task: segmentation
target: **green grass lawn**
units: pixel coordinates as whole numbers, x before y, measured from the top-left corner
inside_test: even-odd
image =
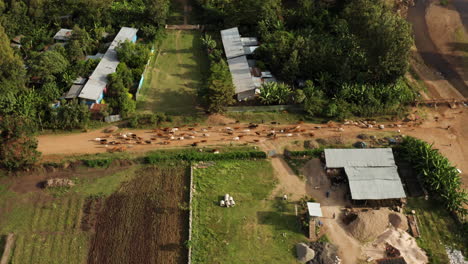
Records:
[[[104,170],[100,173],[101,177],[92,177],[75,179],[76,185],[67,191],[39,191],[24,193],[17,193],[9,190],[6,185],[0,184],[0,237],[14,232],[16,239],[10,264],[23,264],[32,263],[36,264],[49,263],[86,263],[88,248],[92,234],[81,229],[82,208],[86,198],[92,195],[108,195],[116,191],[122,182],[131,179],[139,166],[134,166],[129,169],[123,169],[116,173],[108,172]]]
[[[421,237],[417,239],[418,245],[427,252],[431,264],[445,264],[449,262],[445,249],[445,245],[462,251],[465,257],[468,256],[468,236],[449,214],[445,208],[441,204],[436,201],[432,200],[427,201],[422,198],[410,198],[408,201],[407,211],[415,210],[418,220],[419,228],[421,233]]]
[[[138,99],[137,105],[137,109],[142,112],[162,112],[174,115],[194,115],[198,113],[198,103],[197,92],[202,84],[203,75],[208,63],[207,58],[200,39],[200,33],[196,31],[169,30],[166,37],[162,42],[146,73],[146,79]]]
[[[194,180],[195,192],[193,202],[193,220],[192,239],[189,243],[192,247],[192,263],[296,263],[294,249],[295,243],[306,240],[301,230],[298,218],[294,214],[294,206],[284,201],[270,198],[270,193],[274,189],[276,182],[271,165],[268,161],[263,160],[259,161],[228,161],[216,162],[216,165],[205,169],[198,169],[194,171]],[[232,208],[219,207],[219,200],[228,192],[236,200],[236,206]]]

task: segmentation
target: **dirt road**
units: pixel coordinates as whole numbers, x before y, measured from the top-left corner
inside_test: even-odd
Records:
[[[468,154],[468,109],[456,109],[441,108],[437,110],[424,113],[425,118],[421,125],[416,126],[413,122],[396,122],[401,124],[401,128],[388,128],[388,122],[385,129],[371,128],[363,128],[347,125],[341,125],[344,131],[339,131],[337,127],[331,128],[321,124],[302,124],[300,129],[305,131],[301,133],[278,133],[276,139],[269,138],[265,135],[273,128],[277,131],[295,125],[261,125],[257,130],[245,131],[247,124],[231,124],[227,126],[240,127],[239,130],[234,130],[234,135],[227,135],[226,126],[196,127],[193,132],[184,127],[175,134],[175,140],[168,140],[167,136],[157,137],[154,131],[148,130],[136,130],[122,129],[121,133],[131,132],[137,134],[143,141],[155,137],[151,144],[124,144],[130,152],[141,152],[165,148],[190,147],[194,142],[198,142],[197,147],[227,145],[254,144],[275,149],[294,141],[322,138],[339,138],[344,141],[349,142],[357,141],[357,135],[361,133],[372,134],[377,134],[382,132],[398,134],[399,129],[401,134],[413,136],[434,144],[453,164],[463,171],[462,177],[464,184],[468,187],[468,164],[467,160]],[[39,145],[37,149],[43,153],[43,160],[54,160],[61,159],[65,155],[75,155],[99,153],[106,152],[111,146],[102,145],[94,140],[107,135],[100,130],[95,130],[85,133],[80,133],[57,135],[42,135],[38,137]],[[180,135],[194,132],[199,133],[192,139],[186,137],[182,140],[178,140]],[[169,145],[163,145],[163,142],[169,142]],[[314,137],[308,134],[314,132]],[[319,125],[322,129],[316,129]],[[254,132],[260,132],[260,136]],[[206,140],[205,144],[200,142]],[[203,137],[204,132],[207,136]]]
[[[408,9],[408,20],[413,26],[413,30],[415,42],[418,51],[426,64],[441,74],[440,78],[444,78],[465,97],[468,97],[468,87],[461,76],[445,58],[441,55],[439,50],[434,43],[430,35],[426,20],[426,12],[427,8],[430,4],[431,0],[417,0],[415,6]]]
[[[464,0],[451,0],[452,3],[460,15],[461,18],[465,28],[465,32],[466,30],[468,33],[468,1]]]

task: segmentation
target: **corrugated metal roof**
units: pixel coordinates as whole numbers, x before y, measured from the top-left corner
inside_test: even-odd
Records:
[[[309,216],[317,217],[321,217],[323,216],[322,211],[320,205],[320,203],[317,203],[307,202],[308,212],[309,212]]]
[[[66,29],[62,28],[55,34],[53,38],[56,40],[60,40],[65,41],[69,39],[71,35],[73,30],[69,29]]]
[[[82,89],[85,86],[82,84],[73,84],[70,89],[65,96],[66,99],[73,99],[77,97],[80,93]]]
[[[78,78],[74,80],[73,83],[74,84],[84,85],[87,79],[82,77],[76,77]]]
[[[131,40],[135,37],[138,30],[134,28],[122,27],[99,63],[86,84],[83,88],[79,96],[80,98],[97,101],[99,98],[107,84],[107,76],[110,74],[115,72],[119,62],[117,57],[117,53],[115,49],[119,44],[127,40]]]
[[[390,167],[345,167],[345,172],[348,178],[351,194],[353,200],[369,200],[392,199],[402,198],[406,197],[396,166],[392,166]]]
[[[244,47],[243,47],[245,55],[249,55],[254,53],[254,51],[260,46],[246,46]]]
[[[244,55],[244,51],[243,46],[239,32],[237,27],[236,27],[228,29],[222,30],[221,31],[221,36],[226,56],[229,59]]]
[[[255,87],[247,60],[245,55],[230,59],[228,59],[228,63],[229,67],[231,73],[236,94],[255,89]]]
[[[256,46],[260,43],[258,43],[258,39],[255,37],[241,37],[241,41],[244,46]]]
[[[343,168],[348,166],[369,167],[378,167],[395,166],[394,156],[391,148],[376,148],[372,149],[325,149],[325,154],[326,164],[327,168]]]

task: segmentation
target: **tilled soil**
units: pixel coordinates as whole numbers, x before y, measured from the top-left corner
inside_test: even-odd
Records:
[[[98,216],[95,228],[95,234],[92,240],[88,257],[88,263],[94,263],[98,264],[107,263],[151,263],[166,264],[187,263],[187,250],[183,243],[188,239],[188,212],[182,205],[188,201],[187,185],[189,180],[185,168],[164,168],[148,167],[141,170],[138,177],[123,185],[121,190],[111,195],[104,203],[104,207]]]

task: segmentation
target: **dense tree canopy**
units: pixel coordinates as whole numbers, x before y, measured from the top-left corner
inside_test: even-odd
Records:
[[[262,44],[255,52],[255,56],[262,68],[271,70],[277,78],[289,84],[296,90],[307,80],[310,80],[303,92],[298,92],[297,97],[305,103],[305,110],[311,114],[332,117],[342,117],[347,114],[368,115],[396,112],[399,104],[411,99],[413,94],[401,79],[408,69],[408,61],[412,39],[410,26],[403,18],[393,12],[392,7],[384,1],[362,0],[344,1],[299,0],[294,3],[271,0],[267,1],[249,0],[229,1],[197,0],[207,12],[206,20],[217,24],[220,29],[238,25],[241,35],[258,36]],[[265,104],[278,103],[279,100],[262,100]],[[322,103],[327,106],[319,109],[313,102]]]
[[[7,89],[11,89],[15,90],[21,88],[24,84],[24,78],[26,72],[23,63],[21,59],[13,50],[10,46],[10,41],[8,37],[5,33],[4,28],[0,24],[0,86],[0,90],[3,94]]]
[[[34,128],[34,124],[28,119],[22,116],[14,115],[0,117],[0,166],[9,170],[14,170],[32,165],[36,162],[40,154],[37,150],[37,140],[32,135]]]

